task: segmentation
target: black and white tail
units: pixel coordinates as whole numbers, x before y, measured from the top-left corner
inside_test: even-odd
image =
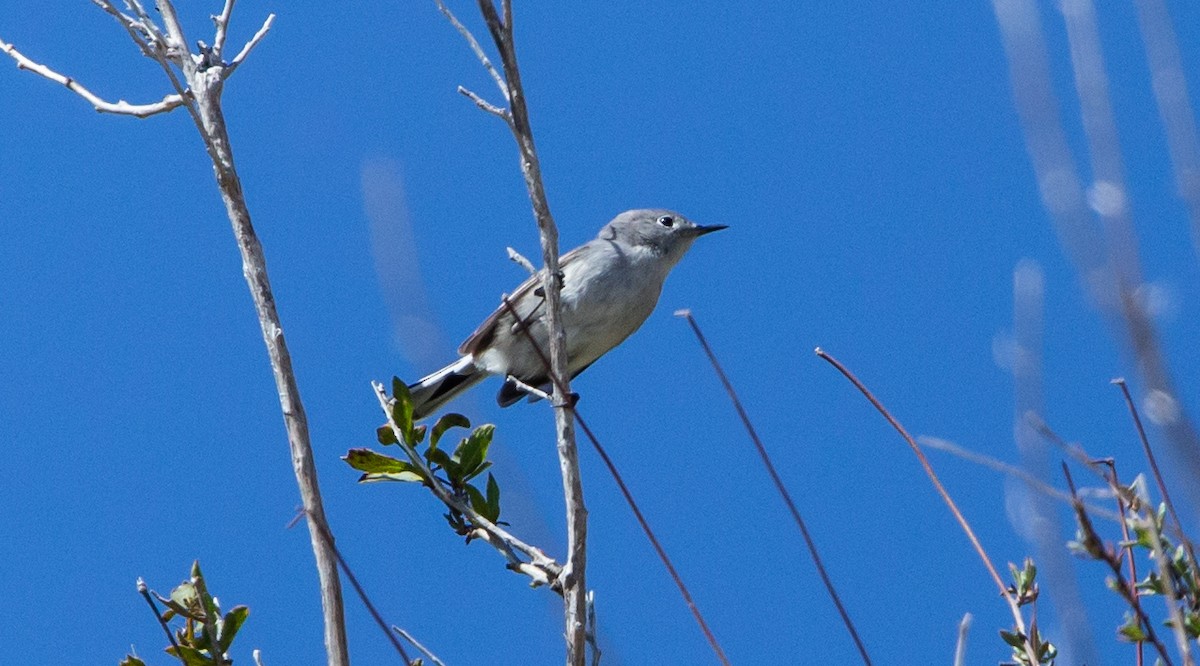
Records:
[[[464,356],[453,363],[435,372],[408,386],[414,405],[413,419],[420,419],[429,415],[462,392],[472,387],[487,377],[488,373],[477,368],[470,356]]]

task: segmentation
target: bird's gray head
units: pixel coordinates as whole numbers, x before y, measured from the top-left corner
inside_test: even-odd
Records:
[[[667,259],[671,265],[679,261],[699,236],[726,228],[726,225],[698,225],[676,212],[663,209],[636,209],[621,213],[606,225],[598,235],[601,240],[613,241],[640,250],[646,250],[657,256]]]

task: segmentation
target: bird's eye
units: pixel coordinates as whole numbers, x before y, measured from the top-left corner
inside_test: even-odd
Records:
[[[657,221],[659,224],[665,227],[670,228],[674,225],[675,221],[674,217],[667,215],[658,218]]]

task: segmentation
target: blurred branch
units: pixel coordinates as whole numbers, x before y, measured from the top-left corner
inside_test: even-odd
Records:
[[[1187,207],[1191,224],[1193,244],[1196,251],[1200,254],[1200,147],[1176,35],[1163,0],[1135,0],[1142,38],[1150,71],[1150,78],[1162,124],[1164,129],[1179,195]]]
[[[929,436],[918,436],[917,440],[923,446],[944,452],[959,458],[988,468],[1024,482],[1031,489],[1051,498],[1070,504],[1074,501],[1071,495],[1041,480],[1020,468],[997,459],[963,447],[946,439]],[[1120,514],[1098,506],[1084,503],[1088,510],[1093,515],[1119,524],[1123,520]],[[1081,489],[1080,496],[1091,489],[1091,496],[1102,495],[1106,497],[1115,495],[1107,488]]]
[[[1033,0],[992,0],[1005,48],[1016,107],[1044,206],[1053,221],[1061,244],[1075,265],[1080,281],[1134,360],[1145,381],[1147,393],[1165,405],[1161,426],[1189,478],[1200,478],[1200,438],[1178,394],[1155,331],[1139,295],[1142,279],[1129,199],[1125,186],[1115,125],[1109,100],[1094,8],[1089,0],[1069,3],[1063,6],[1074,73],[1095,180],[1086,193],[1070,150],[1052,84],[1048,52],[1042,34],[1037,5]],[[1200,506],[1200,493],[1189,493],[1194,506]]]
[[[144,117],[182,106],[188,110],[200,134],[212,162],[216,179],[243,261],[243,272],[252,296],[272,368],[290,446],[294,472],[305,509],[320,582],[325,632],[325,644],[330,666],[344,666],[349,663],[340,586],[335,556],[322,535],[330,533],[321,499],[307,421],[267,273],[265,257],[252,223],[236,168],[221,104],[224,83],[256,44],[264,38],[273,21],[273,15],[268,16],[259,32],[247,43],[233,63],[223,63],[220,58],[234,4],[227,0],[221,14],[215,18],[214,50],[201,45],[198,53],[192,53],[171,0],[157,0],[156,7],[163,23],[161,28],[139,0],[129,0],[127,6],[135,15],[119,11],[110,0],[93,0],[95,4],[121,24],[141,51],[160,65],[176,93],[153,105],[130,105],[122,101],[108,104],[74,81],[30,61],[6,43],[2,48],[22,67],[58,82],[89,101],[99,111]]]
[[[1021,259],[1013,270],[1013,347],[1011,365],[1013,384],[1013,437],[1023,470],[1027,472],[1024,484],[1005,483],[1005,495],[1009,522],[1017,533],[1032,547],[1041,577],[1045,582],[1060,624],[1061,644],[1077,663],[1094,663],[1100,661],[1092,624],[1088,618],[1088,606],[1083,601],[1072,557],[1061,545],[1069,539],[1058,516],[1058,508],[1046,499],[1047,494],[1029,493],[1055,478],[1054,466],[1045,443],[1023,415],[1043,412],[1043,369],[1045,313],[1045,281],[1041,267],[1035,260]],[[1069,496],[1056,490],[1057,496],[1070,503]]]

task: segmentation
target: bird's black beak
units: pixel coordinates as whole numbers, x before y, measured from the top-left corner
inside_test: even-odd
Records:
[[[696,225],[694,229],[694,235],[697,237],[728,228],[727,225]]]

